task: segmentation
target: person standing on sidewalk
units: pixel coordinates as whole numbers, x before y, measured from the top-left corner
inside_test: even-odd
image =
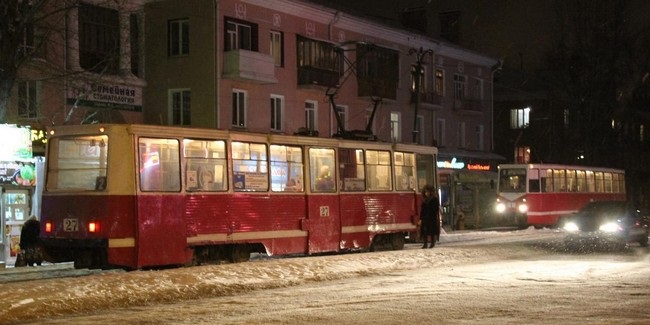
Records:
[[[41,265],[42,261],[42,256],[39,239],[40,229],[40,222],[33,216],[24,223],[21,230],[20,243],[21,252],[28,266]]]
[[[440,226],[439,209],[440,207],[437,195],[436,195],[433,187],[427,184],[422,191],[422,203],[420,211],[420,216],[421,236],[423,240],[423,248],[427,248],[427,241],[430,237],[430,244],[428,248],[433,248],[440,235]]]

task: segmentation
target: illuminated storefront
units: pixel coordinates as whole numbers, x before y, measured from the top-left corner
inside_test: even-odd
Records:
[[[0,211],[2,211],[0,233],[0,263],[7,264],[12,264],[19,250],[20,232],[23,223],[31,217],[39,215],[40,197],[37,190],[37,175],[42,174],[44,158],[33,156],[32,143],[35,134],[27,127],[19,127],[15,125],[0,125]]]
[[[497,177],[496,168],[497,164],[506,159],[501,156],[489,153],[459,152],[446,152],[441,148],[437,163],[440,186],[441,204],[443,215],[443,226],[447,229],[452,230],[473,229],[491,227],[496,225],[492,214],[494,199],[496,195],[495,181]]]

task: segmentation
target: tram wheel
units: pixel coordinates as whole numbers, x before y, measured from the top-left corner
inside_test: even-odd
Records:
[[[80,250],[75,252],[74,261],[74,268],[76,269],[80,269],[91,268],[93,265],[93,259],[92,250],[84,249],[85,250]]]
[[[403,233],[396,233],[392,235],[391,241],[391,245],[393,250],[401,250],[404,248],[405,242],[405,237]]]
[[[236,263],[245,262],[249,260],[250,258],[250,250],[247,244],[240,244],[238,245],[233,245],[230,254],[230,258],[231,262]]]

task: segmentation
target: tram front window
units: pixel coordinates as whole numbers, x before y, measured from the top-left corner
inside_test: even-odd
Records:
[[[526,192],[526,169],[522,168],[517,168],[515,169],[501,169],[499,172],[499,192]]]

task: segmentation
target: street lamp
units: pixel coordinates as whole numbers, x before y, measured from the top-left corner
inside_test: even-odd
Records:
[[[419,49],[410,48],[408,54],[410,55],[416,54],[416,70],[413,74],[415,85],[415,96],[413,134],[412,143],[418,143],[418,134],[419,133],[418,126],[418,112],[420,100],[421,92],[421,77],[423,74],[423,59],[426,54],[433,56],[434,51],[431,49],[424,50],[421,46]]]

